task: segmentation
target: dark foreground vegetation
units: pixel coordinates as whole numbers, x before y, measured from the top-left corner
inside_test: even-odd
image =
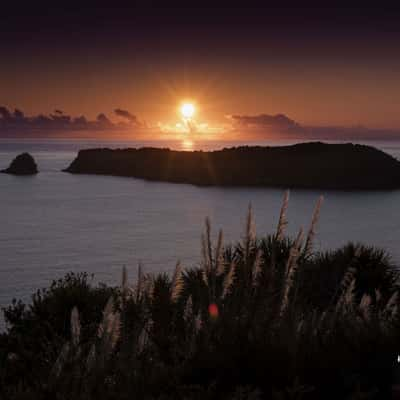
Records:
[[[1,171],[0,172],[5,173],[16,175],[33,175],[38,173],[37,165],[33,157],[28,153],[20,154],[13,160],[8,168]]]
[[[208,152],[198,151],[190,152],[151,148],[110,150],[112,149],[92,149],[80,151],[77,157],[65,171],[72,173],[117,175],[163,181],[201,185],[248,186],[270,186],[339,189],[391,189],[400,187],[400,162],[389,155],[370,146],[347,144],[328,144],[315,142],[279,147],[240,147]]]
[[[0,338],[0,398],[5,399],[245,399],[380,399],[391,398],[397,356],[400,352],[397,273],[384,252],[373,248],[350,244],[337,250],[323,253],[313,252],[312,244],[320,207],[318,202],[309,229],[304,236],[301,230],[295,240],[285,238],[286,195],[276,233],[256,239],[250,211],[243,240],[234,245],[224,245],[221,231],[215,246],[211,245],[209,221],[203,237],[203,255],[201,265],[184,270],[178,262],[173,278],[163,274],[154,276],[143,273],[141,266],[134,284],[130,285],[125,267],[120,287],[94,286],[86,274],[70,274],[35,294],[31,306],[16,302],[4,310],[9,329]]]

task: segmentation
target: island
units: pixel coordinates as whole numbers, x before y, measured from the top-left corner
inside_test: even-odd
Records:
[[[316,142],[311,142],[285,146],[264,147],[260,146],[248,146],[229,148],[213,151],[176,151],[164,148],[142,148],[112,149],[102,148],[81,150],[76,158],[65,171],[76,174],[96,174],[132,177],[151,180],[200,185],[227,186],[247,186],[352,190],[383,190],[400,188],[400,162],[384,152],[370,146],[349,143],[335,144]]]
[[[33,175],[38,173],[37,165],[33,157],[28,153],[20,154],[13,160],[8,168],[1,171],[0,172],[9,174],[18,175]]]

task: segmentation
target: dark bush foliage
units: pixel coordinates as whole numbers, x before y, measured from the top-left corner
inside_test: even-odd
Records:
[[[124,269],[121,287],[93,286],[86,274],[70,274],[35,294],[30,305],[15,302],[3,311],[9,328],[0,337],[0,395],[5,399],[252,399],[293,399],[390,398],[399,345],[398,291],[396,270],[384,252],[373,248],[350,244],[336,251],[312,254],[302,243],[302,234],[294,241],[281,237],[280,233],[257,240],[252,232],[252,223],[250,214],[245,240],[233,246],[222,246],[222,234],[215,248],[211,246],[209,223],[204,238],[202,263],[199,267],[183,270],[178,263],[174,276],[142,274],[141,267],[134,285],[129,285]]]

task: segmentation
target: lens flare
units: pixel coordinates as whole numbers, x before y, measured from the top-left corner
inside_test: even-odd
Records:
[[[211,319],[217,319],[219,315],[219,311],[218,307],[215,303],[211,303],[208,308],[208,311]]]

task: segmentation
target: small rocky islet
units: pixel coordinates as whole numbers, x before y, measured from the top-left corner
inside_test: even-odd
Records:
[[[22,153],[15,157],[8,168],[1,171],[0,172],[15,175],[27,176],[28,175],[34,175],[38,173],[37,165],[33,157],[28,153]]]

